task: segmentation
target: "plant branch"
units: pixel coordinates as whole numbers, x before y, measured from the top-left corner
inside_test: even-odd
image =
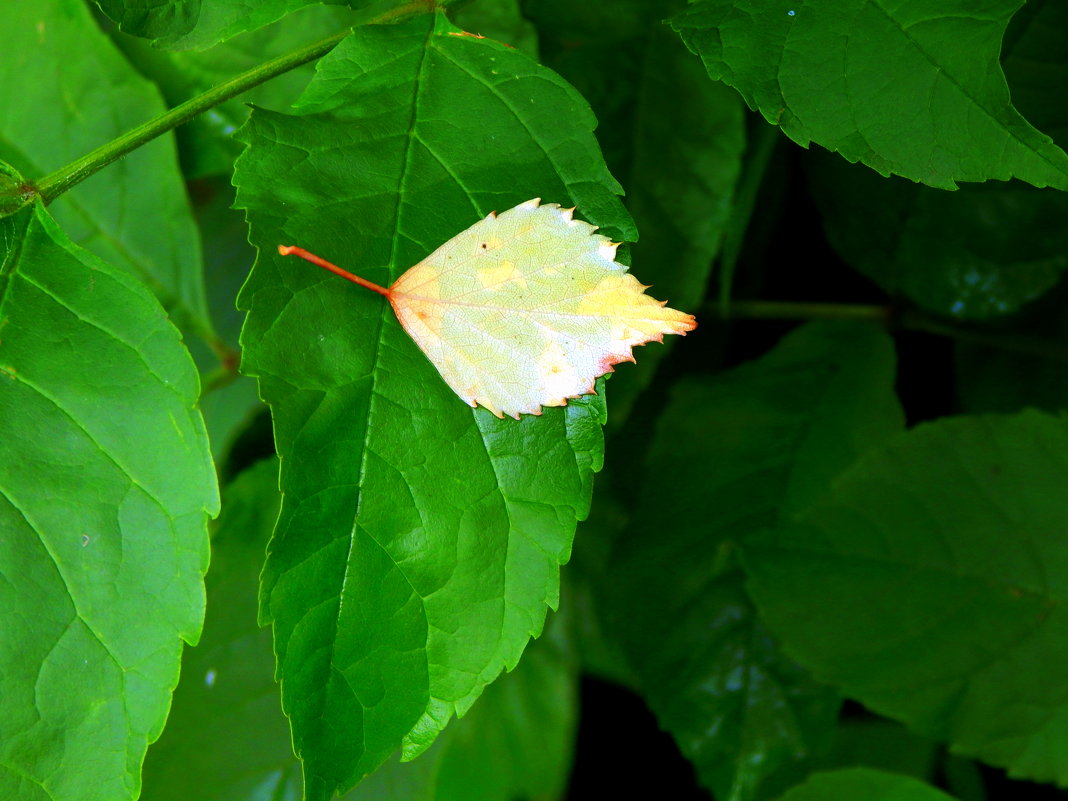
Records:
[[[208,91],[183,103],[100,147],[46,176],[36,183],[36,190],[46,204],[61,194],[113,162],[155,138],[188,121],[199,114],[255,87],[268,80],[324,55],[336,46],[350,31],[345,30],[320,41],[270,60],[214,87]]]

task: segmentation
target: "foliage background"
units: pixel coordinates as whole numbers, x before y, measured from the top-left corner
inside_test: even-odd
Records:
[[[0,373],[0,598],[8,614],[0,639],[0,796],[18,799],[316,799],[581,799],[631,791],[645,776],[671,796],[730,800],[1063,798],[1068,776],[1065,517],[1068,482],[1064,315],[1068,155],[1066,11],[1044,0],[757,2],[751,0],[454,2],[259,3],[27,0],[0,9],[7,45],[0,57]],[[376,299],[272,255],[288,239],[382,283],[482,216],[535,196],[571,205],[618,240],[636,275],[702,323],[686,340],[643,350],[591,396],[537,418],[503,422],[459,404]],[[322,56],[209,109],[67,190],[79,159],[164,111],[319,40]]]

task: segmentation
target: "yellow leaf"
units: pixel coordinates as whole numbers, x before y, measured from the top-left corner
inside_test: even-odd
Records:
[[[683,335],[697,326],[693,316],[674,310],[644,293],[645,288],[614,259],[617,246],[588,223],[572,218],[572,210],[533,199],[498,215],[494,212],[447,242],[384,289],[297,247],[279,246],[282,255],[295,254],[389,298],[398,319],[452,389],[471,406],[481,405],[497,416],[541,413],[541,407],[565,405],[568,399],[594,392],[594,381],[621,361],[633,361],[632,348],[673,333]]]

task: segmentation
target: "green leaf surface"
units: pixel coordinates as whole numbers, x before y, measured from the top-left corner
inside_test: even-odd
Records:
[[[403,743],[409,757],[428,746],[454,713],[463,713],[502,669],[515,665],[529,636],[541,631],[546,607],[558,603],[558,564],[567,558],[576,521],[587,513],[593,472],[602,462],[603,398],[595,395],[520,421],[497,419],[458,400],[400,326],[382,298],[275,252],[279,243],[297,243],[384,285],[488,212],[534,197],[571,204],[617,239],[635,236],[592,135],[594,119],[580,97],[560,78],[507,46],[462,35],[441,16],[423,15],[394,26],[362,27],[325,58],[294,116],[256,110],[241,137],[250,145],[237,166],[238,205],[245,208],[261,256],[239,300],[249,313],[243,333],[245,371],[256,376],[272,410],[285,499],[263,578],[262,615],[273,622],[284,702],[304,764],[308,798],[316,801],[356,783]]]
[[[192,361],[158,303],[138,282],[71,243],[39,204],[0,222],[2,263],[0,299],[0,519],[0,602],[6,613],[0,644],[0,797],[22,801],[113,801],[137,798],[144,749],[160,735],[177,680],[182,641],[197,642],[204,612],[203,574],[208,563],[207,516],[218,511],[217,489],[203,422],[194,407],[199,388]]]
[[[1068,746],[1068,714],[1062,682],[1068,662],[1068,623],[1061,611],[1068,557],[1063,533],[1068,525],[1068,426],[1063,419],[1030,410],[1014,416],[961,417],[920,425],[840,475],[832,495],[791,523],[747,543],[744,552],[751,590],[767,622],[802,663],[876,711],[907,722],[919,733],[949,742],[954,750],[1009,769],[1013,776],[1068,782],[1063,754]]]
[[[793,332],[763,359],[714,378],[684,380],[677,385],[651,446],[639,501],[619,544],[611,573],[618,590],[614,606],[616,628],[648,704],[696,766],[702,783],[718,797],[738,801],[765,798],[789,785],[805,760],[830,747],[826,740],[838,712],[838,695],[815,682],[782,652],[757,617],[730,557],[731,548],[828,492],[832,478],[864,451],[896,433],[903,423],[893,391],[894,361],[892,342],[877,328],[864,325],[810,324]]]
[[[1035,188],[1019,182],[968,185],[951,194],[893,177],[886,179],[858,165],[850,165],[829,154],[813,154],[810,159],[809,182],[820,209],[828,239],[844,260],[892,294],[903,295],[924,309],[962,319],[981,319],[1009,314],[1045,293],[1060,280],[1068,264],[1068,195],[1061,191]]]
[[[94,0],[100,8],[123,32],[131,35],[153,39],[167,36],[176,37],[189,32],[197,23],[202,11],[202,0],[174,0],[162,3],[157,0]],[[209,6],[214,0],[207,0]]]
[[[711,77],[736,88],[751,107],[804,147],[813,141],[853,162],[860,161],[883,175],[895,174],[942,189],[954,189],[958,181],[1006,180],[1015,177],[1041,187],[1068,188],[1068,157],[1050,138],[1030,125],[1014,108],[997,58],[1005,28],[1022,0],[947,0],[938,4],[870,2],[866,0],[699,0],[670,22],[689,47],[701,57]]]
[[[292,751],[289,728],[280,706],[278,685],[274,682],[271,632],[256,625],[258,574],[279,506],[278,461],[270,458],[241,473],[224,491],[224,510],[212,539],[213,557],[207,580],[208,613],[200,646],[187,652],[167,729],[146,757],[143,801],[167,801],[194,798],[204,801],[301,801],[300,766]],[[454,725],[421,759],[408,763],[391,760],[342,798],[346,801],[505,801],[517,797],[552,799],[559,797],[567,777],[576,723],[577,706],[575,665],[563,621],[552,622],[541,640],[531,646],[520,667],[491,686],[468,715]]]
[[[792,789],[781,797],[779,801],[881,801],[953,801],[952,797],[939,790],[913,778],[864,768],[854,768],[815,774],[804,783]]]
[[[4,56],[0,60],[0,156],[34,180],[68,163],[165,110],[157,90],[134,71],[95,24],[84,2],[77,0],[0,3],[0,28],[4,33]],[[74,241],[108,262],[126,270],[148,284],[179,324],[210,336],[211,327],[205,303],[199,239],[176,162],[173,138],[168,134],[138,149],[52,202],[50,212]]]

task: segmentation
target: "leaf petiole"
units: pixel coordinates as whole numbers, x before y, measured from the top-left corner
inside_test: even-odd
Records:
[[[390,297],[390,290],[349,272],[338,266],[300,247],[279,245],[278,250],[281,255],[296,255],[339,276],[386,297]]]

